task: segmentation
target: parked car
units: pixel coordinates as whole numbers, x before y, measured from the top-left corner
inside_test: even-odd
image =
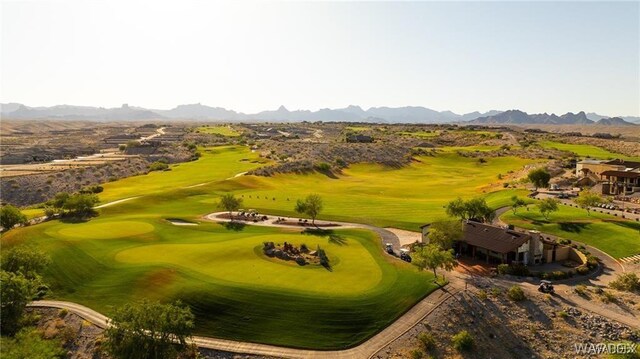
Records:
[[[395,253],[393,249],[393,245],[390,243],[386,243],[385,245],[386,251],[389,255],[390,254],[394,255]]]
[[[407,249],[403,248],[401,249],[400,250],[400,258],[405,261],[411,263],[412,259],[410,255],[410,251]]]

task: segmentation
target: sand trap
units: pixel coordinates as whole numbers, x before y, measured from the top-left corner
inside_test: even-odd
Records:
[[[197,223],[191,222],[180,219],[174,218],[168,218],[167,221],[174,225],[185,226],[196,226],[199,224]]]
[[[421,232],[415,232],[393,228],[384,228],[387,230],[395,234],[399,239],[401,246],[408,245],[416,242],[417,241],[421,241],[422,237]]]

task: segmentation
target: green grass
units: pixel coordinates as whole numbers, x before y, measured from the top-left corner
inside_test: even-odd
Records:
[[[348,131],[359,132],[373,130],[374,128],[375,127],[359,126],[346,126],[344,129]]]
[[[434,288],[431,274],[418,272],[412,265],[390,258],[383,253],[379,238],[373,233],[361,230],[337,230],[338,240],[277,229],[247,226],[238,232],[215,223],[202,222],[202,215],[219,210],[217,203],[221,194],[231,192],[244,199],[243,207],[273,214],[293,214],[294,202],[310,193],[320,193],[326,204],[321,218],[399,227],[418,231],[418,225],[443,217],[443,205],[457,196],[466,198],[483,195],[494,208],[506,205],[516,190],[504,190],[496,184],[496,174],[518,169],[532,160],[503,157],[489,159],[485,164],[450,153],[418,158],[405,168],[390,168],[372,164],[354,165],[334,177],[318,173],[264,177],[234,175],[263,165],[264,161],[246,147],[218,147],[201,149],[203,155],[199,160],[171,166],[171,171],[155,172],[106,184],[100,198],[103,203],[125,198],[139,197],[99,210],[100,216],[84,223],[66,223],[54,221],[10,231],[2,237],[2,250],[21,243],[37,246],[51,255],[53,261],[44,278],[52,287],[52,298],[74,301],[108,314],[118,305],[143,298],[166,301],[180,299],[190,305],[197,316],[197,334],[282,345],[323,349],[344,348],[361,342],[386,326]],[[303,267],[264,257],[260,249],[263,241],[286,241],[298,244],[319,245],[326,250],[333,266],[331,272],[319,267]],[[173,226],[165,218],[178,218],[202,224],[196,226]]]
[[[468,152],[487,152],[500,150],[500,146],[496,145],[475,145],[473,146],[447,146],[439,147],[438,150],[445,152],[450,152],[454,153],[459,151]],[[512,148],[515,146],[511,146]]]
[[[620,258],[640,253],[640,223],[621,219],[622,218],[604,214],[591,212],[590,216],[582,209],[561,205],[558,212],[551,213],[548,221],[541,215],[535,206],[530,206],[529,212],[521,208],[515,215],[510,211],[504,213],[501,218],[504,222],[525,228],[539,230],[542,232],[585,243],[603,250],[615,258]]]
[[[416,131],[414,132],[404,131],[402,132],[398,132],[398,135],[407,136],[411,136],[421,138],[432,138],[437,137],[440,135],[440,131],[428,131],[430,132],[424,131]]]
[[[502,186],[488,188],[489,184],[495,183],[497,174],[519,169],[532,161],[510,157],[489,158],[485,164],[480,164],[476,159],[461,157],[454,153],[447,153],[432,157],[420,157],[410,165],[399,169],[373,164],[363,164],[353,165],[336,178],[317,173],[302,175],[278,175],[271,177],[243,176],[228,182],[228,188],[244,199],[243,207],[280,215],[296,215],[293,210],[296,200],[310,193],[319,193],[326,204],[321,216],[326,219],[366,223],[381,226],[391,226],[416,231],[423,224],[445,216],[443,206],[456,197],[470,198],[476,196],[488,196],[491,204],[499,207],[507,204],[511,195],[523,193],[517,190],[501,190]],[[217,186],[213,185],[201,188],[212,190]]]
[[[614,159],[618,158],[627,160],[640,161],[640,158],[628,156],[622,154],[611,152],[605,149],[593,145],[575,144],[569,144],[551,141],[539,141],[537,144],[544,148],[554,148],[559,150],[572,152],[581,157],[585,157],[599,159]]]
[[[242,340],[300,347],[327,349],[351,346],[374,334],[435,288],[432,275],[426,272],[419,272],[409,264],[391,258],[382,252],[380,241],[375,234],[362,230],[334,231],[338,239],[270,228],[247,226],[239,232],[219,224],[203,223],[198,226],[184,227],[171,225],[155,212],[139,215],[124,212],[120,214],[105,215],[85,223],[71,224],[54,221],[10,232],[3,237],[3,246],[26,242],[50,254],[53,260],[44,277],[52,289],[54,298],[78,302],[107,314],[111,313],[114,306],[145,297],[165,301],[179,299],[191,306],[197,317],[197,334]],[[331,271],[319,266],[305,266],[266,257],[261,250],[263,241],[288,242],[298,245],[305,243],[312,249],[319,245],[326,251],[332,264]]]
[[[215,134],[224,136],[229,137],[237,137],[241,135],[241,133],[230,126],[226,125],[222,125],[218,126],[204,126],[196,128],[195,131],[200,133],[207,134]]]
[[[229,147],[216,147],[200,149],[202,157],[197,161],[171,165],[168,172],[157,171],[148,173],[147,175],[135,176],[104,184],[104,191],[99,196],[101,203],[105,203],[120,199],[156,193],[226,179],[238,174],[264,165],[267,161],[258,157],[257,153],[252,153],[245,147]]]

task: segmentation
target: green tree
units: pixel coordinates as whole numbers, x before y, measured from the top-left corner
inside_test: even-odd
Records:
[[[12,335],[17,332],[20,327],[20,323],[23,316],[26,304],[37,296],[44,296],[48,288],[43,283],[40,276],[43,271],[50,261],[49,257],[44,253],[32,248],[24,246],[20,246],[6,250],[1,257],[0,268],[0,301],[1,305],[0,314],[0,333]]]
[[[437,280],[437,274],[436,270],[440,268],[450,272],[458,264],[454,257],[452,249],[446,250],[440,248],[439,245],[431,243],[425,246],[417,248],[414,253],[414,257],[412,263],[421,270],[430,269],[432,270],[435,277]],[[445,278],[443,273],[443,279]]]
[[[526,202],[522,199],[515,195],[511,197],[511,201],[512,203],[511,208],[514,214],[516,214],[518,208],[522,207],[526,205]]]
[[[56,339],[45,340],[39,331],[33,328],[24,328],[17,333],[14,338],[3,338],[0,347],[2,347],[2,359],[22,359],[26,358],[33,359],[50,359],[65,358],[66,354],[61,345],[60,341]]]
[[[602,197],[596,193],[587,190],[581,192],[577,198],[574,201],[577,205],[586,210],[590,217],[590,208],[596,206],[603,201]]]
[[[557,199],[553,198],[549,197],[551,198],[546,198],[541,200],[538,204],[538,207],[540,212],[543,216],[544,218],[548,220],[550,218],[548,217],[551,212],[554,212],[559,210],[558,205],[559,201]]]
[[[39,276],[50,262],[50,259],[48,255],[36,249],[22,245],[23,246],[17,246],[5,251],[2,256],[0,265],[1,269],[5,271],[23,275],[26,279],[37,279]]]
[[[105,346],[107,350],[113,357],[125,359],[130,358],[148,359],[169,358],[176,358],[178,354],[189,349],[188,341],[194,327],[194,317],[190,309],[179,302],[172,304],[161,304],[157,302],[144,301],[138,304],[127,304],[115,310],[109,326],[105,331]]]
[[[467,211],[466,204],[462,198],[458,197],[458,198],[448,203],[446,207],[446,211],[447,215],[464,220],[468,219],[467,215]]]
[[[547,170],[542,168],[532,170],[528,173],[528,177],[529,181],[533,183],[536,188],[544,188],[548,187],[551,176]]]
[[[55,196],[49,203],[55,208],[61,211],[65,203],[69,198],[70,194],[66,192],[60,192],[55,195]]]
[[[69,215],[80,218],[85,218],[90,217],[96,214],[96,212],[93,207],[99,202],[98,197],[93,194],[73,194],[67,198],[62,207]]]
[[[303,200],[298,200],[296,204],[295,211],[301,214],[305,214],[311,217],[313,226],[315,224],[315,220],[322,210],[323,208],[323,203],[322,199],[319,195],[315,194],[310,194]]]
[[[233,211],[237,211],[240,207],[242,204],[242,199],[240,198],[236,198],[233,194],[229,193],[222,196],[219,203],[219,206],[223,208],[227,211],[228,211],[231,219],[233,219]]]
[[[444,249],[448,249],[452,248],[454,242],[461,239],[463,235],[462,227],[458,221],[454,220],[455,221],[440,221],[432,223],[429,229],[428,235],[429,243],[437,244],[440,248]]]
[[[27,219],[25,215],[17,208],[9,204],[4,206],[0,207],[0,227],[1,225],[6,232],[13,227],[18,224],[22,224],[26,223]]]
[[[495,217],[495,211],[487,205],[485,198],[478,197],[465,201],[459,198],[448,203],[446,207],[446,213],[450,216],[464,220],[469,219],[474,219],[486,222],[491,222]]]
[[[21,321],[27,304],[31,301],[35,293],[34,283],[21,274],[9,272],[2,270],[0,273],[0,286],[2,289],[0,292],[0,322],[1,320],[0,332],[4,335],[14,335],[20,328]]]

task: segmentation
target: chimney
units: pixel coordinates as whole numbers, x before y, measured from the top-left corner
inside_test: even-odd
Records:
[[[528,234],[532,237],[529,241],[529,253],[528,260],[530,265],[535,264],[535,259],[537,254],[542,254],[542,245],[540,237],[540,231],[530,230]]]

